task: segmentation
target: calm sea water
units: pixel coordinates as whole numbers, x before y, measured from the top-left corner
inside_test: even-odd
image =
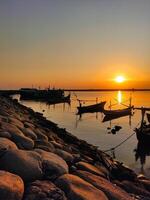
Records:
[[[83,100],[89,100],[85,101],[85,105],[94,104],[97,96],[100,101],[107,101],[106,108],[108,109],[110,103],[115,104],[111,109],[126,108],[120,104],[121,102],[128,105],[129,103],[128,99],[132,96],[132,104],[135,106],[145,106],[150,107],[150,92],[123,92],[117,91],[115,92],[81,92],[71,93],[72,97],[71,105],[65,104],[61,104],[53,105],[49,106],[44,103],[31,101],[21,101],[22,104],[31,108],[36,111],[41,112],[50,120],[56,123],[61,127],[66,128],[70,132],[78,137],[78,138],[86,140],[88,142],[97,146],[102,150],[107,150],[116,146],[119,144],[132,134],[134,129],[141,120],[141,115],[140,111],[135,110],[131,119],[129,116],[124,117],[103,123],[102,121],[104,116],[102,113],[96,113],[84,114],[81,119],[76,115],[77,111],[78,102],[76,98]],[[140,158],[137,162],[135,159],[135,151],[138,142],[134,134],[130,139],[114,150],[115,155],[116,159],[123,162],[138,173],[143,173],[150,176],[150,157],[146,156],[146,161],[143,168],[141,168]],[[112,128],[116,125],[122,126],[122,129],[115,135],[108,133],[108,127]],[[112,155],[111,150],[108,154]]]

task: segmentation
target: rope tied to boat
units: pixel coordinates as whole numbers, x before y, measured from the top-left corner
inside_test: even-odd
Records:
[[[105,152],[107,152],[112,151],[112,152],[123,144],[128,140],[134,135],[135,135],[135,132],[133,133],[128,137],[120,143],[114,147],[104,151]]]
[[[115,155],[114,152],[115,150],[127,141],[134,135],[137,133],[135,132],[133,133],[124,140],[117,145],[111,148],[104,151],[102,151],[106,153],[107,152],[112,152],[112,154]],[[139,123],[135,126],[134,130],[138,127],[140,123]],[[114,156],[114,157],[115,157],[116,156]]]

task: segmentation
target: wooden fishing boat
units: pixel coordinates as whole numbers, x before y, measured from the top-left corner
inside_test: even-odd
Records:
[[[78,114],[86,113],[101,112],[104,110],[104,106],[106,103],[106,101],[102,102],[96,104],[85,106],[81,106],[77,107],[78,111]]]
[[[147,114],[147,119],[150,124],[150,114],[148,112]]]
[[[141,166],[142,167],[146,162],[146,157],[149,156],[150,156],[150,141],[138,141],[137,148],[133,151],[135,151],[135,158],[136,162],[138,160],[140,160]]]
[[[118,117],[127,115],[131,115],[132,113],[132,111],[133,107],[127,107],[129,108],[114,110],[103,110],[103,112],[105,115],[105,116],[109,117],[107,116],[112,117]]]
[[[149,119],[150,114],[149,114],[145,112],[150,111],[150,110],[149,106],[148,108],[144,107],[136,107],[133,109],[139,110],[141,111],[142,119],[141,118],[141,123],[140,127],[135,129],[136,134],[137,138],[140,142],[149,142],[150,144],[150,123],[148,124],[146,124],[145,118],[145,114],[147,114],[148,121]]]
[[[136,135],[138,140],[141,141],[149,141],[150,143],[150,125],[145,125],[145,127],[144,125],[142,129],[141,127],[136,129],[135,128]]]

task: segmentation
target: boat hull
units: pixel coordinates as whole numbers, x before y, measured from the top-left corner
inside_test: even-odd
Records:
[[[147,114],[147,118],[149,123],[150,123],[150,114],[148,112]]]
[[[107,103],[105,101],[103,102],[92,105],[87,106],[77,107],[78,111],[78,114],[85,113],[101,112],[104,110],[104,105]]]
[[[150,143],[150,127],[148,128],[143,128],[141,131],[141,128],[139,128],[135,130],[136,132],[136,136],[139,141],[148,142]]]

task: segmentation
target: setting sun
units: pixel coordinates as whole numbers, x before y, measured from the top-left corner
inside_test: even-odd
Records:
[[[115,80],[117,83],[121,83],[125,81],[125,78],[122,76],[117,76],[115,79]]]

